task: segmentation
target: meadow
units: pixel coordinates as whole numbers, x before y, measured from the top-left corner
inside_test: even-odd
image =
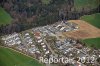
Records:
[[[100,37],[96,38],[85,39],[81,41],[86,44],[86,46],[90,47],[94,47],[95,48],[100,49]]]
[[[100,29],[100,13],[95,13],[97,14],[88,15],[82,16],[80,19],[85,21],[96,27]]]
[[[11,14],[8,14],[1,6],[0,8],[0,25],[4,25],[9,24],[11,23],[12,19],[10,15]]]
[[[93,9],[94,8],[98,7],[100,3],[99,0],[74,0],[74,7],[75,5],[76,9],[80,9],[84,7],[85,8]]]
[[[42,66],[44,65],[38,62],[38,61],[34,59],[21,54],[22,53],[19,53],[7,48],[0,47],[0,66]]]

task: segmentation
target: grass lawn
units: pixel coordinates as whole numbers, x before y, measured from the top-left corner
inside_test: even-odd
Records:
[[[97,14],[88,15],[82,16],[80,19],[85,21],[98,28],[100,28],[100,13],[95,13]]]
[[[74,0],[74,6],[78,9],[80,9],[84,7],[87,8],[96,8],[100,3],[100,1],[98,0]]]
[[[43,4],[49,4],[51,0],[41,0]]]
[[[43,66],[43,65],[39,63],[39,62],[34,59],[30,58],[26,56],[16,52],[10,49],[0,47],[0,66]]]
[[[81,41],[84,43],[89,47],[92,47],[90,46],[95,47],[99,49],[100,49],[100,36],[99,38],[95,38],[85,39]]]
[[[4,24],[2,25],[10,24],[12,19],[10,15],[1,7],[0,8],[0,25],[1,25]]]

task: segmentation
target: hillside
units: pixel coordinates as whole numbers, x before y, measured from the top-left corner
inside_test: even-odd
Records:
[[[98,6],[99,6],[100,2],[97,0],[90,0],[92,1],[88,0],[6,0],[2,2],[1,5],[7,12],[9,14],[13,17],[13,22],[9,25],[5,26],[1,26],[0,28],[1,32],[1,35],[8,34],[15,32],[19,32],[30,29],[34,27],[42,26],[52,24],[59,21],[64,20],[74,20],[78,19],[82,16],[84,15],[91,14],[95,13],[100,12],[100,10]],[[5,19],[8,22],[9,22],[9,20]],[[2,18],[0,19],[4,19],[5,18]],[[6,24],[5,22],[2,23]]]

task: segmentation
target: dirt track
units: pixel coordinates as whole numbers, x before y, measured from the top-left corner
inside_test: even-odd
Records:
[[[100,29],[97,28],[91,25],[84,21],[80,20],[71,20],[68,22],[72,22],[78,24],[79,29],[74,31],[66,32],[62,34],[68,37],[72,37],[77,39],[81,39],[92,38],[100,37]]]

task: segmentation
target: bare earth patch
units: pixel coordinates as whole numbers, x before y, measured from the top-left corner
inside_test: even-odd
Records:
[[[84,21],[80,20],[71,20],[67,22],[72,22],[78,24],[79,29],[74,31],[65,32],[62,34],[68,37],[72,37],[77,39],[81,39],[92,38],[100,37],[100,29],[95,27]]]

